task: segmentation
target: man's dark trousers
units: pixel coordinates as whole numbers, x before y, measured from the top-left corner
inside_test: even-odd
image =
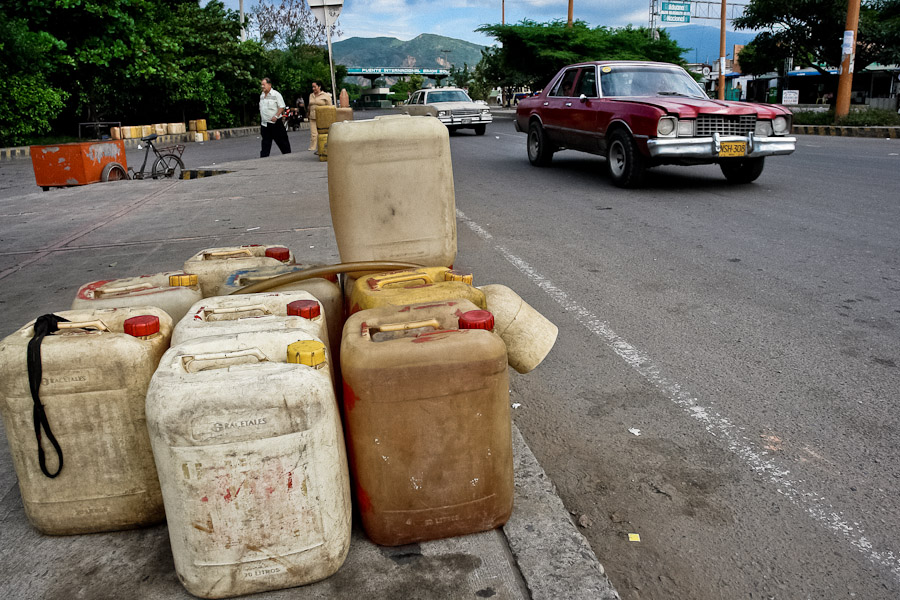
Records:
[[[282,154],[287,154],[291,153],[291,149],[289,139],[286,130],[280,120],[276,122],[261,126],[262,143],[260,157],[269,157],[273,139]]]

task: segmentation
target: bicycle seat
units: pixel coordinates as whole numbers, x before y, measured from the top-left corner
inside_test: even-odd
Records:
[[[143,141],[149,142],[154,140],[158,138],[158,135],[154,133],[144,137],[140,138],[142,142]]]

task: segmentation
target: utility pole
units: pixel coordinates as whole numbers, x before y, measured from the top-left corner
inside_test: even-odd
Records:
[[[505,25],[505,0],[501,0],[501,25]]]
[[[720,32],[720,46],[719,73],[717,89],[717,97],[720,101],[725,99],[725,79],[726,57],[726,17],[727,5],[726,0],[721,0]]]
[[[244,25],[245,21],[244,14],[244,5],[243,0],[240,0],[239,6],[240,12],[241,37],[242,42],[246,41],[246,34]]]
[[[849,112],[852,87],[857,32],[860,8],[860,0],[849,0],[845,29],[842,47],[842,58],[835,112],[836,119],[846,116]]]
[[[573,25],[573,1],[575,0],[569,0],[568,5],[568,16],[567,27],[572,29]]]

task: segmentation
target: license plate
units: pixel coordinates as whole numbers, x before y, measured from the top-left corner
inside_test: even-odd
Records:
[[[463,118],[462,120],[462,124],[471,124],[472,120],[471,118]]]
[[[721,142],[720,145],[719,157],[743,157],[746,153],[746,142]]]

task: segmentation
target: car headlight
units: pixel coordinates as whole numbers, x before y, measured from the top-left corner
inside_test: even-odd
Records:
[[[660,118],[657,129],[657,135],[661,137],[671,137],[675,135],[677,124],[677,119],[669,116],[665,116]]]
[[[761,121],[757,121],[754,132],[754,135],[761,137],[767,137],[772,135],[773,131],[772,121],[759,120]]]
[[[438,117],[444,117],[448,116],[449,111],[443,110],[439,110],[437,113]]]
[[[690,137],[694,135],[694,127],[695,121],[691,120],[679,120],[677,126],[677,135],[680,137]]]
[[[486,116],[490,114],[490,110],[488,109],[483,109],[482,108],[481,113],[482,116]]]
[[[785,116],[779,116],[774,119],[772,123],[775,135],[783,135],[789,132],[791,127],[790,119]]]

